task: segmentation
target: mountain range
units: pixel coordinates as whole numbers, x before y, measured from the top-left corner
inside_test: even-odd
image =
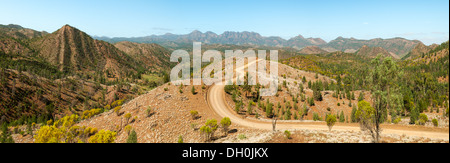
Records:
[[[358,51],[362,46],[366,45],[370,47],[380,47],[385,49],[390,53],[397,55],[400,58],[408,54],[415,46],[421,42],[417,40],[409,40],[402,38],[383,39],[379,38],[368,40],[361,40],[353,38],[347,38],[339,37],[327,43],[327,42],[320,38],[304,38],[301,34],[288,40],[286,40],[280,37],[266,37],[262,36],[258,33],[252,32],[225,32],[219,35],[212,32],[203,33],[197,30],[185,35],[166,34],[164,35],[155,35],[144,37],[136,37],[132,38],[120,37],[111,38],[107,37],[94,37],[94,38],[112,43],[124,41],[143,43],[156,43],[168,48],[179,48],[180,46],[192,44],[193,41],[198,41],[207,44],[220,44],[243,45],[261,46],[280,47],[291,47],[300,50],[306,47],[313,46],[319,47],[328,52],[332,52],[341,51],[351,53]]]

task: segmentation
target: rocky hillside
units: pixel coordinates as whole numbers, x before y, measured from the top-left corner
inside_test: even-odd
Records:
[[[429,47],[429,48],[434,47],[433,49],[422,55],[414,58],[412,58],[412,62],[411,63],[416,65],[419,64],[423,64],[430,65],[428,64],[437,62],[442,59],[444,60],[444,62],[448,64],[449,48],[449,41],[446,42],[442,44],[437,46],[435,45]]]
[[[19,40],[33,39],[34,38],[41,37],[48,34],[47,32],[41,32],[26,28],[20,27],[22,26],[12,24],[8,25],[1,25],[0,23],[0,36],[5,36],[13,38]]]
[[[418,43],[414,48],[414,49],[401,59],[406,59],[406,60],[410,59],[414,59],[418,57],[420,57],[426,54],[439,45],[435,44],[434,44],[430,46],[427,46],[422,43]]]
[[[125,72],[132,72],[136,71],[140,68],[138,62],[133,59],[107,42],[95,40],[85,33],[75,28],[65,24],[62,28],[51,34],[47,35],[32,42],[31,46],[38,51],[38,56],[44,59],[48,62],[56,66],[58,66],[61,71],[85,71],[87,70],[99,72],[106,72],[107,70],[111,73],[117,76],[124,76]]]
[[[124,87],[120,90],[113,86],[109,86],[98,84],[75,77],[70,77],[58,80],[51,80],[34,74],[29,72],[24,72],[8,69],[1,69],[0,74],[1,83],[0,86],[0,117],[2,122],[12,122],[15,120],[25,120],[29,118],[41,118],[47,120],[55,118],[60,118],[65,115],[71,113],[76,113],[95,108],[97,108],[110,103],[118,98],[134,97],[130,87]]]
[[[394,54],[389,53],[386,49],[379,47],[370,47],[366,45],[365,45],[359,49],[356,53],[358,55],[365,56],[369,58],[374,58],[378,55],[381,54],[385,56],[392,56],[394,58],[399,59],[399,57]]]
[[[35,52],[29,48],[28,47],[28,46],[19,40],[9,37],[1,37],[1,34],[0,36],[0,51],[2,51],[7,54],[20,54],[28,56],[33,54]]]
[[[160,81],[164,71],[170,69],[169,57],[170,51],[156,44],[134,44],[125,43],[117,44],[123,51],[109,43],[93,39],[82,31],[68,25],[50,34],[34,31],[17,26],[0,26],[0,99],[0,118],[4,117],[2,121],[12,123],[22,117],[29,118],[33,115],[50,119],[70,113],[78,113],[87,109],[102,108],[115,100],[134,97],[158,85],[155,81]],[[49,109],[53,110],[50,116]]]
[[[328,52],[316,46],[309,46],[307,47],[306,47],[300,50],[298,53],[303,54],[324,54],[328,53]]]
[[[170,63],[170,56],[171,52],[163,47],[157,44],[147,44],[127,42],[120,42],[113,45],[120,50],[126,53],[132,57],[135,60],[142,62],[142,66],[146,68],[147,70],[158,71],[166,70],[170,69],[171,64]]]

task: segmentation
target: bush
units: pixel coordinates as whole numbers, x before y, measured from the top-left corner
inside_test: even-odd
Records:
[[[232,93],[235,89],[233,85],[226,85],[224,89],[226,93],[231,95]]]
[[[352,109],[351,116],[351,121],[352,123],[356,123],[357,121],[357,119],[356,114],[357,110],[355,105]]]
[[[111,105],[112,108],[123,105],[124,100],[116,100],[118,101],[114,101]]]
[[[238,134],[238,139],[242,140],[247,139],[246,135],[242,134],[240,134],[239,136]]]
[[[313,120],[316,121],[320,121],[321,119],[319,115],[317,114],[319,113],[313,113]]]
[[[422,114],[419,115],[419,119],[418,124],[421,125],[425,125],[428,120],[428,119],[427,115],[422,113]]]
[[[131,118],[132,115],[129,113],[128,113],[123,117],[126,119],[126,123],[128,123],[130,118]]]
[[[438,121],[437,119],[433,119],[432,122],[435,127],[438,127],[439,126]]]
[[[107,130],[102,130],[93,136],[89,138],[88,142],[91,143],[114,143],[117,134],[118,133]]]
[[[240,112],[243,104],[242,101],[239,101],[235,103],[235,111],[238,115]]]
[[[403,120],[399,117],[397,118],[392,122],[395,124],[397,124],[401,122]]]
[[[419,116],[419,112],[417,107],[414,107],[411,111],[410,120],[410,124],[416,124],[417,119],[418,121]]]
[[[182,143],[184,143],[183,139],[184,138],[180,135],[177,142],[181,144]]]
[[[191,111],[190,112],[191,116],[193,120],[197,119],[198,115],[199,115],[198,111],[193,110]]]
[[[129,125],[127,125],[124,129],[128,136],[129,134],[130,136],[130,133],[132,129],[133,128]]]
[[[194,96],[195,95],[197,94],[194,86],[192,86],[191,92]]]
[[[343,111],[341,111],[341,113],[339,117],[339,122],[344,123],[345,121],[345,116]]]
[[[82,113],[81,119],[88,119],[92,117],[101,113],[102,111],[102,109],[93,109],[91,110],[87,110]]]
[[[328,125],[330,132],[332,129],[332,128],[335,124],[337,120],[335,115],[328,115],[326,119],[327,127]]]
[[[138,143],[137,140],[137,135],[135,131],[136,130],[132,130],[127,139],[127,143]]]
[[[284,132],[284,134],[287,139],[291,139],[291,132],[287,130]]]
[[[228,134],[228,129],[231,124],[231,122],[230,118],[226,117],[222,119],[220,123],[226,135]]]
[[[121,106],[118,106],[114,108],[114,112],[115,112],[117,116],[121,116],[120,115]]]
[[[168,91],[169,89],[168,88],[164,88],[164,91]]]
[[[217,120],[213,119],[209,119],[205,124],[206,126],[210,127],[210,128],[213,132],[217,130],[218,127]]]
[[[313,98],[311,98],[309,102],[310,106],[315,106],[315,102]]]
[[[212,131],[210,127],[208,126],[202,126],[200,129],[200,133],[203,134],[207,142],[208,141],[211,139],[212,135]]]

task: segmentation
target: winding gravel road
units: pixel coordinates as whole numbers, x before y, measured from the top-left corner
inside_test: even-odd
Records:
[[[238,125],[255,129],[267,130],[272,131],[272,123],[267,121],[262,121],[250,119],[244,119],[240,116],[236,114],[230,106],[226,103],[224,90],[225,84],[223,83],[211,86],[208,93],[207,97],[207,101],[211,109],[213,109],[219,116],[224,117],[229,117],[233,123]],[[382,134],[391,134],[413,136],[430,138],[435,139],[449,140],[449,133],[441,132],[424,131],[407,129],[400,129],[403,127],[398,127],[395,129],[383,129]],[[328,130],[328,127],[323,122],[315,124],[314,123],[296,122],[282,122],[278,121],[276,128],[278,130],[291,130],[295,129],[320,130]],[[338,124],[333,127],[333,130],[342,131],[360,131],[360,128],[355,126],[346,126]],[[244,73],[244,70],[248,65],[257,63],[264,60],[259,59],[243,67],[237,68],[236,72]]]

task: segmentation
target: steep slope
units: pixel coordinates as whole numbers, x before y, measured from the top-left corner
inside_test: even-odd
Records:
[[[316,46],[309,46],[307,47],[306,47],[300,50],[298,53],[303,54],[324,54],[328,53],[328,52]]]
[[[417,44],[414,48],[414,49],[410,50],[412,51],[410,52],[405,56],[401,59],[413,59],[426,54],[432,50],[433,49],[437,47],[439,45],[434,44],[430,46],[427,46],[422,43]]]
[[[45,36],[32,42],[32,47],[38,50],[38,56],[44,59],[53,65],[58,66],[61,71],[90,71],[103,72],[108,71],[117,76],[123,76],[127,72],[134,72],[139,68],[138,63],[130,57],[107,42],[95,40],[85,33],[75,28],[65,24],[65,26],[53,33]]]
[[[47,34],[46,32],[40,32],[30,29],[24,28],[18,25],[15,25],[12,24],[8,25],[0,25],[0,51],[1,51],[7,54],[20,55],[29,56],[33,54],[34,54],[34,50],[29,47],[29,44],[30,40],[36,38],[41,37]]]
[[[436,47],[421,56],[417,56],[416,58],[412,58],[412,60],[411,64],[414,65],[423,64],[428,65],[431,63],[433,63],[443,59],[444,63],[448,63],[449,49],[449,41],[446,42],[441,44],[442,45],[432,47]],[[437,66],[441,69],[444,69],[439,67],[441,66]]]
[[[374,58],[378,55],[381,54],[385,56],[392,56],[394,58],[399,59],[399,57],[394,54],[389,53],[387,50],[381,47],[370,47],[366,45],[365,45],[359,49],[356,53],[358,55],[364,56],[370,58]]]
[[[127,42],[120,42],[114,44],[115,47],[131,56],[133,59],[142,62],[142,66],[146,68],[146,70],[159,71],[163,70],[161,71],[169,70],[170,68],[170,51],[159,45],[155,44],[146,44]]]
[[[28,56],[33,54],[35,52],[29,48],[28,47],[27,45],[16,39],[9,37],[2,37],[0,33],[0,51],[1,51],[7,54],[12,54],[19,55],[17,54]]]

